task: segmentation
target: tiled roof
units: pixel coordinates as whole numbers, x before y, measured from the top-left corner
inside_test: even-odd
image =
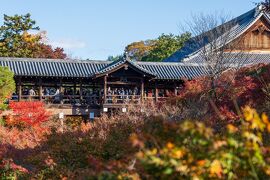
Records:
[[[267,13],[263,11],[258,11],[258,8],[254,8],[246,13],[220,26],[230,26],[232,26],[226,38],[228,37],[227,43],[229,43],[238,37],[242,34],[256,22],[259,18],[264,17],[270,21],[270,15]],[[166,62],[177,62],[186,61],[186,63],[188,59],[192,59],[198,57],[199,50],[203,47],[207,47],[207,44],[210,43],[206,41],[203,43],[197,43],[196,41],[196,37],[195,37],[186,42],[184,47],[180,49],[168,58],[163,61]],[[217,40],[222,38],[223,34],[217,34]]]
[[[245,53],[239,52],[241,53],[229,53],[227,54],[225,53],[223,61],[228,63],[229,64],[234,65],[232,64],[244,66],[251,64],[257,64],[262,63],[269,64],[270,62],[270,54],[268,53]],[[200,56],[201,55],[195,55],[197,56],[192,56],[189,58],[184,59],[183,62],[188,63],[194,63],[200,65],[201,63],[201,65],[205,63],[205,59]]]
[[[57,60],[41,59],[19,58],[0,58],[0,66],[7,66],[16,74],[14,75],[23,76],[40,76],[63,77],[87,77],[91,74],[95,73],[96,72],[100,69],[106,66],[106,65],[111,62],[103,61],[92,61],[70,60]]]
[[[114,62],[108,61],[68,60],[60,60],[38,59],[16,58],[0,58],[0,66],[6,66],[10,68],[17,76],[39,76],[62,77],[90,77],[98,73],[106,72],[108,69],[116,67],[120,63],[124,63],[118,61]],[[132,61],[130,63],[143,72],[150,73],[156,76],[156,79],[174,79],[189,78],[189,79],[200,76],[206,74],[205,67],[195,65],[180,63],[151,62],[136,62]]]
[[[115,68],[116,68],[126,63],[132,66],[142,72],[154,77],[156,77],[156,73],[149,71],[146,69],[145,69],[138,65],[139,64],[135,62],[128,59],[120,59],[120,60],[112,62],[103,68],[99,70],[99,71],[94,74],[96,75],[103,74],[114,69]]]

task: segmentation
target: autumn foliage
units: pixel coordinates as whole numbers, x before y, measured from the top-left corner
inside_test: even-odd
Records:
[[[197,119],[205,119],[212,120],[214,124],[221,120],[229,120],[227,121],[235,120],[239,118],[239,107],[242,107],[248,105],[255,108],[261,109],[261,112],[267,111],[268,103],[270,99],[270,90],[269,92],[270,78],[269,76],[270,72],[270,65],[259,64],[251,67],[247,67],[243,68],[238,71],[228,71],[222,74],[222,76],[214,82],[216,87],[213,90],[211,87],[211,80],[207,77],[202,77],[188,81],[186,81],[185,86],[180,96],[178,99],[185,108],[191,110],[196,110],[196,112],[192,111],[186,117],[194,117]]]
[[[24,125],[29,126],[39,126],[40,124],[49,120],[50,115],[45,108],[45,106],[43,102],[11,102],[10,105],[9,105],[12,110],[14,114],[10,117],[10,121],[12,121],[16,123],[18,123],[22,122]]]
[[[44,104],[37,102],[9,103],[14,116],[13,122],[21,122],[25,127],[4,125],[0,127],[0,137],[1,141],[0,148],[0,174],[4,177],[15,177],[29,179],[83,179],[87,177],[91,179],[235,179],[270,179],[270,127],[269,114],[270,110],[269,101],[270,65],[258,65],[251,67],[246,67],[237,72],[229,71],[216,81],[215,90],[212,89],[206,76],[191,81],[187,81],[181,95],[159,104],[150,103],[132,107],[124,114],[119,113],[109,117],[105,115],[90,123],[77,123],[81,119],[66,118],[63,128],[58,119],[49,118],[48,113],[44,109]],[[47,127],[46,131],[38,129],[39,123],[42,128]]]
[[[270,123],[268,118],[264,113],[260,117],[255,110],[247,107],[243,111],[243,119],[238,127],[232,124],[227,125],[222,134],[215,133],[213,129],[208,127],[204,123],[198,122],[186,121],[181,123],[173,122],[164,122],[164,129],[154,131],[151,135],[139,135],[132,138],[133,142],[140,145],[141,151],[137,152],[137,156],[142,163],[149,177],[153,177],[156,179],[263,179],[270,176],[270,160],[269,154],[270,150],[269,141],[263,135],[269,135],[270,131]],[[144,139],[139,143],[140,136]],[[167,137],[167,141],[164,141],[164,137]],[[173,134],[173,138],[169,137]]]

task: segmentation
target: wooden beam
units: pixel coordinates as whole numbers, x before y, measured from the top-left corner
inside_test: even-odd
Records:
[[[119,81],[115,82],[107,82],[108,85],[137,85],[137,86],[141,83],[131,82],[124,82]]]

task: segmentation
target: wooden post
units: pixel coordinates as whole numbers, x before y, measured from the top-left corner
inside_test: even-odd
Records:
[[[141,83],[141,100],[143,103],[144,97],[144,80],[142,78]]]
[[[79,90],[80,100],[84,99],[83,98],[83,94],[82,89],[83,91],[82,84],[82,79],[80,79],[80,88]]]
[[[60,80],[59,89],[60,93],[63,93],[63,84],[61,83],[63,83],[61,78]]]
[[[22,86],[21,77],[19,77],[18,80],[18,101],[21,101],[22,91]]]
[[[104,78],[104,103],[106,103],[107,99],[107,75],[105,75]]]
[[[63,84],[62,79],[61,77],[59,86],[60,98],[60,104],[64,104],[63,97],[63,93],[64,95],[63,90]]]
[[[158,93],[157,82],[155,82],[155,102],[159,101],[158,100]]]
[[[177,86],[175,82],[174,84],[174,93],[176,97],[177,95]]]
[[[42,80],[43,79],[39,78],[39,100],[42,101],[42,93],[43,95],[42,90],[43,90],[42,85]]]
[[[75,97],[76,93],[76,82],[74,81],[75,82],[73,88],[73,94]]]

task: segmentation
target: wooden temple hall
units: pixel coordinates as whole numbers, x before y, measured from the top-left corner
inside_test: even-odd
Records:
[[[149,62],[137,62],[126,59],[115,61],[66,60],[59,60],[16,58],[0,58],[0,66],[5,66],[15,73],[16,90],[12,97],[11,101],[44,101],[56,114],[63,111],[69,115],[86,115],[92,111],[98,114],[102,111],[106,112],[112,109],[118,109],[127,110],[129,104],[138,104],[148,101],[161,101],[168,97],[177,95],[183,85],[183,79],[190,79],[205,74],[205,70],[202,66],[190,65],[185,65],[181,63]]]

